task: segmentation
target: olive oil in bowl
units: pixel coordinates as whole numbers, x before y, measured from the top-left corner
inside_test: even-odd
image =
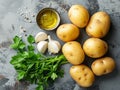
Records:
[[[60,21],[60,17],[58,13],[58,12],[51,8],[45,8],[41,10],[38,14],[36,20],[38,25],[41,29],[48,30],[53,30],[59,25]]]

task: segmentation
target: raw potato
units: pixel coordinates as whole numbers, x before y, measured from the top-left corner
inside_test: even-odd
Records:
[[[63,53],[67,60],[72,64],[76,65],[80,64],[84,61],[85,55],[83,50],[79,42],[75,41],[70,41],[72,42],[68,42],[63,45],[62,50]]]
[[[73,79],[81,86],[84,87],[90,87],[93,83],[95,79],[94,75],[90,68],[85,65],[75,65],[77,66],[72,66],[70,69],[70,74]]]
[[[72,41],[76,39],[79,35],[80,31],[78,27],[72,24],[62,24],[64,25],[60,25],[58,28],[56,33],[57,33],[58,38],[65,42]]]
[[[92,58],[97,58],[101,57],[106,54],[106,53],[108,50],[108,46],[106,42],[100,39],[96,38],[90,38],[86,40],[83,45],[83,49],[87,56],[88,56]]]
[[[88,11],[84,6],[80,5],[72,5],[68,12],[69,19],[70,19],[72,23],[81,28],[83,28],[88,24],[89,18],[89,12]]]
[[[115,61],[110,57],[106,57],[98,59],[93,62],[91,67],[93,72],[94,72],[95,75],[99,76],[110,73],[114,70],[115,66]]]
[[[105,12],[101,12],[103,11],[99,12],[98,12],[94,14],[93,15],[90,20],[88,26],[87,24],[86,30],[87,34],[92,37],[101,38],[105,36],[108,32],[110,27],[110,19],[109,15]]]

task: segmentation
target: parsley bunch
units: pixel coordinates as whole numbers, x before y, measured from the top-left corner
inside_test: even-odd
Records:
[[[10,47],[16,50],[17,51],[16,55],[12,56],[10,63],[13,65],[17,72],[18,73],[17,78],[19,80],[26,80],[30,82],[31,83],[37,84],[39,86],[35,89],[38,90],[44,90],[48,85],[49,87],[49,83],[54,82],[55,79],[59,77],[62,77],[64,73],[63,74],[63,70],[60,69],[61,65],[68,63],[67,62],[66,58],[62,55],[52,56],[46,56],[42,54],[37,52],[36,54],[35,49],[35,48],[33,44],[35,41],[33,36],[31,35],[29,35],[27,39],[28,43],[29,43],[28,45],[24,42],[23,42],[22,38],[18,37],[19,36],[15,36],[13,39],[13,42]]]

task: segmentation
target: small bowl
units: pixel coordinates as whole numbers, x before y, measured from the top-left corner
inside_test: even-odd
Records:
[[[53,30],[57,28],[60,22],[60,17],[58,13],[55,9],[51,8],[42,8],[44,9],[40,10],[36,18],[36,21],[39,27],[44,30]]]

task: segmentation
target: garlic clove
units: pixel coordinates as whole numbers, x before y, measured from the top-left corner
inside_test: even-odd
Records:
[[[46,33],[44,32],[39,32],[35,37],[35,42],[38,43],[38,42],[46,40],[48,37]]]
[[[37,48],[39,52],[44,53],[46,52],[44,51],[46,51],[48,46],[48,42],[46,41],[41,41],[37,44]]]
[[[59,52],[60,51],[60,47],[55,43],[51,42],[53,43],[49,42],[51,43],[48,43],[48,49],[49,53],[51,53],[55,54]]]
[[[58,46],[59,50],[61,48],[61,44],[57,41],[54,40],[54,43]]]
[[[61,44],[57,41],[56,40],[52,40],[50,36],[48,36],[48,41],[49,39],[48,46],[48,50],[51,55],[52,53],[55,54],[59,52],[61,48]]]

